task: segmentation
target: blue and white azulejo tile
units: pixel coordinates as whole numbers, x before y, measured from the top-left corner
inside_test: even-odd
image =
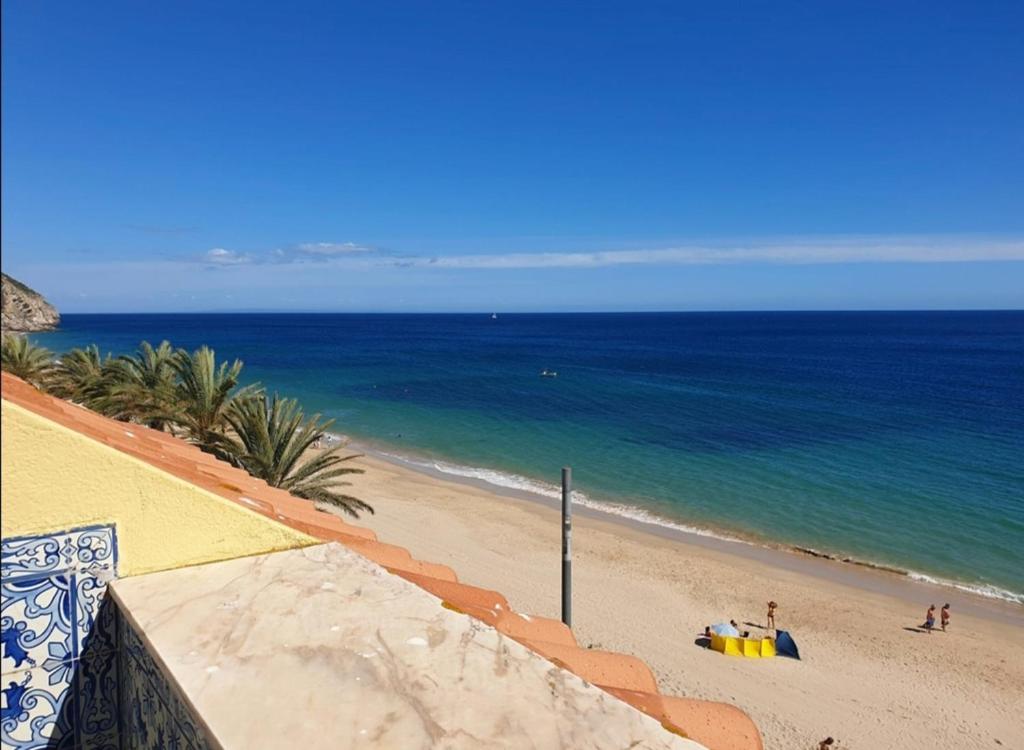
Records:
[[[37,748],[75,750],[116,741],[117,717],[116,663],[117,651],[113,606],[102,607],[107,583],[116,577],[117,541],[114,526],[93,526],[32,537],[4,538],[0,544],[0,662],[2,666],[2,746],[26,750]]]

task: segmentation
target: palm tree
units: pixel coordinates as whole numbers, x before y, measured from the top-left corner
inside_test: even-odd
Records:
[[[234,450],[237,463],[251,474],[296,496],[314,501],[317,505],[337,508],[354,517],[361,511],[374,512],[370,505],[340,490],[349,484],[339,479],[343,476],[360,473],[364,470],[341,465],[357,456],[341,454],[342,446],[336,446],[304,461],[303,456],[307,450],[322,439],[333,422],[321,420],[318,414],[306,420],[297,400],[280,398],[275,394],[271,400],[263,392],[233,401],[227,417],[235,435]]]
[[[227,417],[233,400],[258,394],[258,386],[249,386],[236,390],[243,363],[237,359],[230,365],[225,362],[217,366],[215,352],[208,347],[204,346],[191,353],[180,349],[173,354],[172,363],[177,379],[172,407],[165,418],[184,430],[189,440],[204,450],[226,460],[233,460],[233,441],[224,434],[230,426]]]
[[[168,341],[163,341],[156,349],[148,341],[142,341],[135,355],[122,355],[111,363],[111,382],[106,394],[96,405],[99,410],[110,416],[121,419],[130,419],[159,430],[165,429],[169,414],[174,411],[177,372],[175,368],[175,351]]]
[[[111,380],[111,356],[103,358],[97,346],[94,344],[84,348],[73,349],[59,357],[47,381],[47,390],[54,395],[102,411],[98,406],[105,396]]]
[[[45,348],[32,343],[27,337],[13,334],[5,334],[0,345],[0,368],[39,388],[43,388],[53,369],[54,365],[51,352]]]

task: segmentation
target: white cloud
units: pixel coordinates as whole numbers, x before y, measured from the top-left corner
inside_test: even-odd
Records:
[[[305,243],[261,253],[245,253],[219,248],[211,249],[201,256],[201,262],[222,267],[268,264],[307,266],[312,263],[354,269],[395,268],[448,269],[456,270],[581,269],[631,265],[670,266],[705,265],[806,265],[868,263],[934,263],[1024,261],[1024,238],[877,236],[841,236],[834,237],[689,244],[668,247],[620,250],[527,252],[396,256],[379,253],[375,248],[354,243]]]
[[[690,245],[664,248],[575,252],[554,252],[454,255],[430,257],[409,257],[391,260],[393,265],[453,269],[507,269],[592,268],[621,265],[661,265],[816,264],[857,263],[935,263],[1001,261],[1024,261],[1024,239],[1007,240],[887,237],[850,237],[738,243],[729,245]]]
[[[297,251],[302,254],[327,257],[348,255],[350,254],[372,252],[373,248],[349,242],[340,243],[322,242],[316,243],[302,243],[296,246]]]
[[[202,257],[203,261],[214,265],[225,266],[229,266],[245,264],[251,262],[251,258],[248,254],[241,253],[223,248],[214,248],[207,251]]]

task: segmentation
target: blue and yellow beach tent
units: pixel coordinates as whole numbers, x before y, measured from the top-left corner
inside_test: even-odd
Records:
[[[781,630],[777,630],[775,643],[778,655],[785,656],[799,660],[800,656],[797,646],[788,631]]]
[[[741,637],[736,629],[729,624],[711,625],[711,649],[727,655],[743,656],[749,658],[770,658],[776,655],[775,642],[770,638],[764,638],[758,639]]]
[[[774,641],[770,638],[755,639],[730,636],[720,636],[713,634],[711,640],[711,648],[724,654],[740,656],[751,658],[770,658],[776,655]]]

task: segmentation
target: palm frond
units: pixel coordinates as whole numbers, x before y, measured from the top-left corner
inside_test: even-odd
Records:
[[[11,334],[5,334],[0,345],[0,368],[39,388],[45,388],[48,380],[53,371],[54,365],[52,353],[48,350],[31,342],[27,336]]]
[[[134,354],[115,357],[103,356],[95,345],[68,352],[55,364],[50,353],[21,336],[3,337],[3,368],[39,387],[48,387],[57,396],[72,400],[116,419],[141,423],[157,429],[171,428],[205,451],[242,468],[272,485],[313,502],[319,508],[339,509],[352,516],[374,511],[370,505],[346,492],[344,477],[364,472],[345,463],[359,456],[344,453],[340,445],[310,456],[308,451],[322,440],[333,423],[317,414],[307,418],[296,400],[269,396],[257,385],[239,387],[242,361],[217,362],[214,350],[204,346],[192,352],[174,348],[166,340],[156,347],[143,340]]]
[[[158,430],[165,430],[171,417],[176,411],[176,373],[173,367],[174,350],[166,340],[156,348],[144,340],[134,355],[123,355],[110,361],[106,387],[101,398],[96,400],[94,408],[111,417],[139,422]]]
[[[356,457],[340,455],[341,445],[309,458],[305,458],[307,451],[325,435],[332,422],[322,421],[319,415],[306,419],[297,401],[259,393],[234,402],[228,412],[228,418],[233,432],[237,462],[251,474],[294,495],[338,508],[355,517],[361,511],[374,512],[370,505],[341,491],[348,484],[339,480],[341,476],[362,473],[362,469],[337,465]]]
[[[189,439],[206,451],[222,457],[234,457],[232,442],[225,434],[230,427],[228,416],[235,400],[244,401],[260,392],[258,386],[253,385],[237,388],[243,364],[240,360],[218,364],[213,350],[205,346],[191,353],[181,350],[174,353],[170,363],[177,377],[174,400],[176,407],[167,417],[184,431]]]
[[[103,357],[95,344],[87,347],[72,349],[64,354],[56,361],[47,381],[47,390],[52,394],[92,408],[103,398],[110,383],[112,361],[110,355]]]

